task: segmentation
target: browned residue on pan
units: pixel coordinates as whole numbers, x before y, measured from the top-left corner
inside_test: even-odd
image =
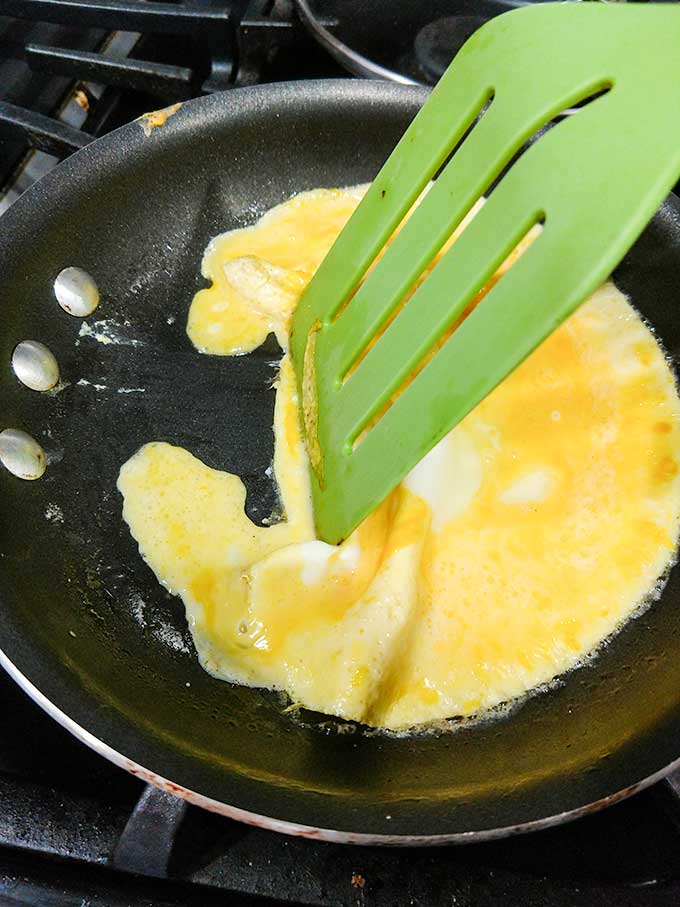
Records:
[[[139,117],[138,121],[142,127],[147,137],[149,137],[155,128],[163,126],[169,117],[173,116],[182,106],[182,102],[179,102],[162,109],[146,113]]]

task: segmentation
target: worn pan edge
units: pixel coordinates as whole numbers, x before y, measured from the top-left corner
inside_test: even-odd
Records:
[[[423,846],[476,843],[504,838],[557,826],[594,813],[623,800],[661,780],[667,775],[680,768],[680,758],[638,782],[590,804],[540,819],[523,823],[478,831],[436,835],[391,835],[348,832],[299,824],[251,812],[211,798],[178,784],[155,773],[116,750],[92,734],[63,712],[23,675],[0,648],[0,665],[36,704],[72,735],[99,755],[144,781],[185,800],[194,805],[242,823],[284,834],[332,843],[340,843],[360,845]]]

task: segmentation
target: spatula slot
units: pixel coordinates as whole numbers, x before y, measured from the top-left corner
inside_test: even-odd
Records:
[[[379,191],[381,200],[390,212],[389,217],[382,225],[382,234],[379,241],[374,241],[371,250],[364,256],[361,267],[357,267],[358,278],[340,305],[330,309],[323,322],[325,327],[333,322],[345,311],[348,304],[366,276],[376,265],[393,236],[402,229],[425,194],[431,181],[441,174],[447,163],[479,125],[491,108],[494,100],[494,92],[491,87],[483,91],[481,98],[472,110],[466,111],[457,124],[453,119],[450,128],[450,143],[443,146],[438,157],[421,167],[416,185],[417,191],[411,191],[404,202],[396,208],[392,200],[396,192],[389,174],[381,180],[383,173],[379,174],[369,192],[377,193],[376,183],[385,183]],[[360,209],[356,209],[355,218]]]
[[[506,223],[507,237],[503,241],[502,212],[495,218],[488,212],[489,225],[470,223],[471,235],[458,238],[459,246],[445,245],[435,261],[402,300],[390,318],[375,335],[369,348],[363,352],[346,377],[344,390],[351,402],[348,408],[357,419],[350,431],[347,453],[354,452],[407,387],[415,380],[435,354],[499,279],[513,266],[528,247],[528,240],[536,237],[536,227],[545,223],[545,212],[541,210],[530,216],[531,223],[527,226],[520,220],[513,230],[512,223]],[[505,169],[489,197],[489,204],[519,160],[562,121],[552,120],[534,133]],[[384,393],[375,393],[374,374],[388,374],[392,380],[384,382]],[[581,108],[607,93],[609,85],[584,98]],[[477,260],[482,257],[486,266],[481,269]],[[486,235],[482,238],[474,236],[478,229]],[[466,218],[479,212],[473,208]],[[446,273],[437,272],[442,263]]]
[[[496,187],[532,145],[559,124],[554,118],[569,104],[588,102],[602,96],[610,84],[599,80],[557,100],[537,117],[534,111],[514,115],[513,109],[499,98],[487,106],[484,117],[478,117],[458,146],[455,154],[428,191],[398,226],[398,231],[387,248],[381,247],[376,258],[352,297],[341,309],[336,320],[327,326],[330,341],[323,346],[328,369],[335,372],[338,387],[351,376],[367,354],[368,349],[392,323],[437,262],[437,257],[443,255],[487,190]],[[470,290],[471,296],[481,289],[482,284]],[[499,133],[506,139],[502,144],[498,140]]]
[[[579,101],[572,103],[569,107],[562,110],[551,119],[538,127],[490,184],[486,197],[489,198],[504,178],[527,151],[538,141],[545,136],[555,127],[566,120],[581,113],[586,107],[607,94],[613,86],[611,82],[604,82],[603,86]]]
[[[310,330],[318,323],[324,331],[344,309],[380,253],[430,181],[478,120],[482,111],[492,109],[493,90],[486,81],[478,80],[477,84],[471,86],[455,108],[448,107],[444,129],[437,123],[435,131],[439,139],[434,143],[428,141],[425,154],[412,154],[409,146],[414,146],[415,136],[409,129],[397,147],[403,149],[402,160],[409,163],[396,166],[392,158],[385,164],[366,195],[317,271],[296,312],[291,339],[291,347],[295,361],[302,361]],[[421,111],[411,127],[418,126],[418,148],[420,137],[435,127]]]
[[[396,303],[387,308],[378,327],[371,323],[368,346],[364,347],[343,377],[335,414],[345,439],[344,448],[346,455],[351,454],[409,384],[413,381],[444,342],[489,289],[497,270],[511,259],[517,261],[516,250],[526,248],[525,239],[537,225],[545,222],[545,212],[540,208],[528,212],[495,210],[473,219],[466,234],[459,231],[476,211],[473,206],[451,236],[447,235],[443,244]],[[355,328],[354,306],[358,303],[368,307],[387,296],[384,283],[376,291],[372,285],[384,273],[388,281],[401,265],[409,250],[413,256],[412,223],[434,196],[432,207],[445,216],[447,203],[455,191],[464,192],[459,175],[446,170],[433,186],[364,283],[348,307],[352,316],[346,323]],[[498,189],[524,155],[561,122],[551,120],[532,133],[530,142],[523,144],[493,188]],[[461,146],[449,168],[464,167],[465,146]],[[583,102],[603,96],[603,85],[598,85],[595,91],[588,92]],[[468,148],[471,159],[484,147],[482,139]],[[385,376],[377,393],[375,375]],[[342,330],[342,319],[333,327]],[[478,198],[473,203],[477,207],[482,201]],[[333,341],[336,347],[344,340]],[[444,191],[443,204],[439,196]],[[489,119],[491,129],[496,125]]]
[[[452,158],[461,146],[467,139],[471,132],[475,129],[482,119],[489,111],[489,109],[495,98],[495,92],[490,88],[489,98],[477,116],[463,135],[450,151],[441,165],[432,176],[432,180],[436,181],[448,165]]]
[[[533,4],[496,18],[477,31],[459,53],[403,137],[309,285],[294,316],[291,347],[303,409],[308,450],[316,451],[311,480],[317,531],[326,542],[344,538],[442,436],[454,427],[611,273],[680,173],[677,83],[680,18],[661,4]],[[514,246],[544,217],[544,232],[475,307],[475,299]],[[490,198],[449,250],[446,243],[484,194]],[[386,242],[405,217],[429,180],[439,176],[385,250]]]
[[[363,416],[350,428],[348,424],[349,437],[348,454],[356,450],[403,393],[417,378],[432,359],[496,284],[505,278],[519,259],[539,236],[540,229],[546,222],[545,212],[538,211],[517,222],[513,231],[493,238],[496,244],[490,241],[484,253],[488,263],[483,272],[465,247],[448,271],[456,270],[457,274],[438,276],[436,267],[413,296],[367,353],[348,379],[344,389],[350,402],[347,407],[355,416],[363,410]],[[423,331],[424,309],[431,312],[437,299],[447,300],[450,306],[440,312],[445,320],[433,321],[430,332]],[[394,380],[390,382],[390,390],[376,396],[374,375],[381,369],[391,368]],[[487,216],[488,224],[479,225],[480,231],[487,233],[493,228],[494,217],[492,212]],[[402,360],[398,359],[400,350],[413,354]],[[446,293],[446,284],[456,287],[453,292]],[[481,206],[475,217],[480,217],[484,210]],[[472,231],[475,220],[467,227]],[[462,244],[464,233],[457,242]],[[454,255],[452,248],[446,255]],[[468,245],[476,244],[474,239]]]

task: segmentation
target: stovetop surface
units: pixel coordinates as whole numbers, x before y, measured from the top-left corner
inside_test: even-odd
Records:
[[[166,879],[146,879],[111,870],[113,852],[144,785],[85,747],[34,705],[5,674],[0,674],[0,904],[199,904],[223,903],[248,903],[246,895],[259,898],[253,903],[323,905],[374,905],[380,907],[495,904],[558,907],[582,903],[670,905],[680,903],[680,824],[675,802],[658,786],[603,812],[552,830],[491,843],[441,848],[387,848],[344,846],[291,838],[240,824],[190,806],[177,837]]]
[[[286,837],[240,824],[190,806],[180,824],[165,878],[138,876],[114,867],[114,853],[145,790],[143,783],[87,749],[40,710],[0,670],[0,907],[23,905],[90,907],[127,905],[300,904],[328,907],[421,905],[567,907],[578,904],[672,906],[680,903],[680,806],[668,787],[660,784],[608,810],[571,824],[527,836],[462,847],[394,849],[337,845]],[[29,42],[91,50],[101,47],[104,32],[0,19],[0,99],[43,113],[54,113],[73,86],[69,79],[34,73],[2,50],[3,44]],[[279,52],[254,55],[262,68],[248,76],[249,82],[346,75],[312,40],[303,41],[298,36]],[[93,107],[83,125],[97,135],[161,103],[146,94],[109,88],[99,95],[99,115]],[[0,125],[0,187],[28,147],[26,137]],[[134,53],[147,59],[168,60],[169,40],[141,40]],[[182,65],[192,63],[192,48],[181,42],[173,45]],[[269,10],[272,4],[252,0],[251,6]]]

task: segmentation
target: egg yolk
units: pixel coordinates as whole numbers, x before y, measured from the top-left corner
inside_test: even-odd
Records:
[[[286,352],[281,360],[276,393],[274,472],[286,520],[260,528],[245,515],[245,489],[239,477],[209,468],[187,451],[158,440],[145,445],[121,469],[118,485],[124,499],[123,514],[143,556],[163,584],[182,597],[201,663],[208,672],[227,681],[286,691],[293,702],[311,709],[397,731],[448,718],[478,714],[521,696],[579,664],[648,600],[674,557],[679,521],[680,405],[672,373],[653,336],[615,285],[606,283],[430,453],[342,545],[334,547],[316,539],[293,367]],[[285,352],[291,317],[302,291],[366,189],[357,188],[302,193],[262,216],[254,226],[217,236],[205,252],[202,271],[212,285],[195,295],[186,328],[194,345],[205,354],[232,355],[254,350],[272,331]]]

